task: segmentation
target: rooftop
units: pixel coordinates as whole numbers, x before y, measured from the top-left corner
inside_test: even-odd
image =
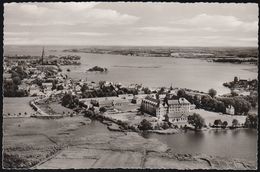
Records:
[[[160,101],[160,100],[153,98],[150,96],[146,96],[145,99],[151,101],[155,103],[159,103]]]

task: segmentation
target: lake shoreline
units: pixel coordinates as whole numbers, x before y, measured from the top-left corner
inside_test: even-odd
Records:
[[[199,59],[171,58],[160,58],[152,57],[147,59],[133,56],[128,56],[104,54],[82,53],[81,66],[70,66],[71,71],[66,73],[70,78],[74,78],[76,80],[88,78],[86,79],[97,82],[101,80],[108,80],[112,82],[119,82],[127,85],[133,83],[141,83],[150,87],[160,87],[174,85],[175,87],[186,88],[207,92],[209,88],[213,88],[217,90],[218,94],[225,94],[230,93],[230,90],[222,85],[225,82],[232,80],[235,76],[229,74],[231,70],[239,77],[248,79],[257,77],[256,72],[249,71],[245,72],[244,68],[255,68],[255,66],[243,64],[231,64],[231,65],[224,63],[212,63]],[[86,69],[90,67],[97,66],[95,65],[106,67],[109,71],[109,73],[89,73],[86,77]],[[187,78],[185,80],[175,75],[177,73],[183,70],[185,67],[184,73]],[[154,81],[154,76],[160,76],[164,75],[167,77],[174,77],[168,81],[158,78]],[[200,78],[202,74],[204,79],[202,82],[198,81],[192,83],[194,87],[190,87],[191,83],[194,78]],[[217,81],[209,74],[219,72],[218,76],[222,76]],[[207,80],[207,84],[202,84],[204,80]],[[124,74],[127,74],[127,81],[126,79]],[[188,76],[192,76],[195,75],[192,79]],[[227,72],[227,66],[230,70]],[[66,69],[64,66],[64,72]]]

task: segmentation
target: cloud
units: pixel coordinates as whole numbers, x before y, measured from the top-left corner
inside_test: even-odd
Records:
[[[67,34],[73,35],[86,36],[101,36],[112,35],[110,33],[106,33],[94,32],[71,32]]]
[[[255,37],[250,37],[246,38],[237,38],[237,40],[241,41],[252,42],[256,42],[259,40]]]
[[[4,32],[4,35],[7,36],[27,36],[31,33],[27,32]]]
[[[57,3],[45,3],[45,5],[49,7],[54,8],[57,10],[61,9],[65,10],[74,11],[82,11],[87,9],[91,9],[95,7],[97,5],[101,3],[99,2],[86,2],[88,3],[84,2],[71,2],[67,3],[59,2]]]
[[[138,3],[132,4],[127,3],[83,2],[78,3],[74,2],[66,3],[4,3],[4,42],[10,44],[83,44],[88,45],[92,44],[121,45],[125,44],[138,45],[187,45],[197,46],[195,45],[214,46],[237,45],[246,46],[257,45],[258,17],[257,5],[253,9],[241,4],[235,7],[233,5],[225,9],[225,5],[218,5],[198,4],[195,8],[194,4],[187,4],[181,7],[175,4],[163,5],[158,5],[158,3],[151,3],[148,5],[145,3]]]
[[[169,32],[181,32],[189,30],[190,29],[184,28],[177,28],[173,27],[159,26],[146,26],[148,27],[143,27],[135,28],[140,31],[151,32],[162,32],[160,33]]]
[[[257,31],[258,29],[258,23],[257,21],[249,22],[245,22],[240,20],[234,16],[213,15],[211,15],[203,13],[204,14],[199,14],[191,18],[182,19],[178,20],[171,21],[172,24],[184,26],[194,27],[199,28],[203,28],[209,31],[218,31],[216,30],[223,31],[230,31],[238,29],[248,32],[251,31]]]
[[[7,37],[27,37],[44,36],[58,37],[65,36],[96,36],[104,36],[111,35],[110,33],[98,32],[58,32],[60,33],[54,32],[43,32],[39,33],[35,32],[4,32],[4,36]]]
[[[4,8],[5,10],[4,16],[5,18],[5,24],[14,24],[30,26],[53,25],[73,25],[80,24],[84,23],[90,26],[116,25],[127,25],[136,22],[139,18],[135,16],[120,13],[114,10],[108,9],[104,9],[94,8],[100,3],[90,2],[79,3],[71,2],[69,3],[23,3],[15,3],[5,4]]]

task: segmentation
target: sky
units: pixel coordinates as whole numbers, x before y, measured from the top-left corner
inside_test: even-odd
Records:
[[[4,3],[4,45],[118,45],[149,46],[200,46],[204,47],[213,46],[254,47],[258,47],[258,5],[253,3],[169,3],[149,2],[151,3],[137,2],[71,2],[64,3],[58,2],[53,3]]]

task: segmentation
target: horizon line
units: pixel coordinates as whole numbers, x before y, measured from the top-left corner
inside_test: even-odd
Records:
[[[100,45],[85,45],[75,44],[71,45],[67,44],[7,44],[2,46],[89,46],[93,47],[97,46],[110,47],[142,47],[183,47],[190,48],[188,47],[201,48],[258,48],[258,46],[201,46],[183,45]]]

